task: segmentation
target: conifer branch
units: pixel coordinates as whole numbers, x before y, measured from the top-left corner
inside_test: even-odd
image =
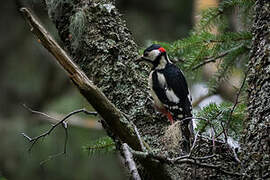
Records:
[[[195,70],[206,64],[210,63],[215,62],[219,59],[224,57],[230,53],[238,49],[243,47],[243,44],[240,44],[240,45],[233,48],[229,50],[224,52],[219,55],[218,56],[205,58],[205,60],[199,64],[197,65],[193,68],[191,69],[194,70]]]

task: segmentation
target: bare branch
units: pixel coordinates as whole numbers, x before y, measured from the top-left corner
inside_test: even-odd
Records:
[[[111,131],[120,138],[123,142],[127,142],[129,145],[135,149],[140,150],[140,141],[137,137],[134,128],[130,125],[129,120],[125,118],[119,109],[114,106],[99,89],[99,88],[94,85],[85,74],[71,59],[67,54],[57,43],[41,24],[36,17],[33,16],[29,9],[25,8],[21,8],[20,10],[25,18],[29,24],[31,28],[31,32],[38,38],[43,46],[55,57],[57,61],[65,70],[72,81],[77,87],[81,93],[101,116],[109,126]]]
[[[199,131],[198,131],[195,136],[192,146],[190,150],[189,156],[192,156],[193,151],[196,144],[197,139],[199,134]]]
[[[196,99],[192,102],[192,107],[195,107],[199,105],[202,101],[206,99],[212,95],[214,94],[206,93],[208,94],[203,95]]]
[[[241,162],[237,155],[237,154],[235,150],[235,148],[231,148],[233,152],[235,160],[239,163],[241,164]]]
[[[46,159],[40,162],[40,164],[41,166],[47,163],[47,162],[52,160],[55,159],[55,158],[63,155],[67,153],[64,151],[62,152],[61,152],[57,154],[51,155]]]
[[[82,127],[83,128],[96,129],[100,130],[102,127],[101,125],[96,119],[92,118],[83,119],[79,117],[73,117],[73,118],[69,120],[69,125],[74,126]],[[54,112],[46,113],[34,110],[27,106],[28,105],[23,104],[23,108],[24,106],[28,111],[34,115],[38,115],[39,116],[41,120],[45,120],[46,121],[54,124],[59,122],[60,120],[58,119],[63,119],[61,118],[65,115]],[[52,115],[49,115],[50,114]]]
[[[66,154],[67,147],[68,137],[68,128],[67,130],[68,127],[67,122],[63,121],[62,126],[64,128],[65,132],[65,135],[66,139],[65,137],[64,148],[63,153]]]
[[[135,124],[131,122],[134,128],[136,134],[140,142],[140,144],[142,151],[146,151],[146,148],[143,141],[142,140],[139,132]],[[147,149],[150,150],[149,146]]]
[[[209,159],[216,156],[214,155],[207,156],[201,157],[189,157],[189,155],[182,156],[175,158],[168,158],[164,156],[161,156],[152,154],[145,152],[140,152],[132,150],[131,149],[132,154],[139,158],[150,158],[158,160],[163,163],[174,164],[181,164],[186,163],[198,165],[198,166],[206,168],[214,169],[228,175],[239,177],[244,176],[246,175],[238,173],[224,170],[221,165],[216,165],[208,163],[203,163],[198,161],[201,160]]]
[[[215,132],[213,127],[211,125],[211,132],[213,147],[213,153],[217,152],[216,151],[215,138]]]
[[[205,60],[199,64],[197,65],[193,68],[191,69],[194,70],[195,70],[206,64],[214,62],[217,62],[215,61],[223,57],[224,57],[230,53],[244,46],[242,45],[244,44],[240,44],[240,45],[233,48],[224,52],[219,55],[218,56],[205,58]]]
[[[245,73],[244,78],[242,82],[241,86],[236,96],[235,102],[231,110],[229,118],[227,122],[225,130],[228,131],[230,124],[233,113],[236,107],[239,102],[239,98],[242,91],[244,87],[247,77],[249,70],[248,68],[247,71]],[[227,142],[227,139],[226,140]]]
[[[44,116],[46,118],[56,121],[57,121],[59,120],[53,117],[48,115],[48,114],[38,111],[36,111],[32,109],[25,104],[23,104],[24,109],[25,108],[33,114],[38,114],[36,115]]]
[[[209,137],[201,135],[198,135],[199,137],[205,139],[209,141],[211,141],[214,140]],[[227,144],[223,141],[215,139],[215,143],[220,144]]]
[[[132,152],[131,154],[130,149],[129,147],[125,142],[122,146],[123,153],[127,164],[132,175],[133,180],[141,180],[140,176],[137,169],[135,162],[134,163]]]
[[[64,147],[64,152],[66,152],[67,138],[68,133],[67,132],[67,125],[65,121],[70,117],[75,114],[81,113],[82,112],[89,115],[97,115],[97,113],[95,112],[90,112],[84,109],[78,109],[80,110],[76,110],[70,113],[60,121],[52,126],[49,130],[45,132],[40,135],[33,138],[30,137],[24,133],[22,133],[23,136],[31,143],[32,143],[29,149],[30,152],[31,150],[38,140],[44,137],[45,137],[51,133],[55,128],[61,124],[65,130],[66,137]],[[36,112],[38,111],[33,111]],[[41,112],[40,114],[42,114]]]

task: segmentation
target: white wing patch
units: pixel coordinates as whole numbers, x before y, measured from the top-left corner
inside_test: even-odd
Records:
[[[178,116],[176,117],[180,118],[180,119],[184,117],[183,114],[178,114]]]
[[[161,86],[161,87],[166,88],[167,87],[167,83],[165,78],[164,75],[158,72],[157,71],[157,75],[158,81]]]
[[[179,103],[179,99],[176,95],[172,89],[167,89],[166,91],[166,95],[168,99],[172,102],[177,103]]]
[[[162,73],[157,73],[157,75],[158,81],[161,86],[162,87],[163,87],[167,97],[169,100],[170,101],[176,103],[176,104],[179,103],[179,99],[176,95],[172,89],[168,89],[167,87],[167,83],[165,77]]]

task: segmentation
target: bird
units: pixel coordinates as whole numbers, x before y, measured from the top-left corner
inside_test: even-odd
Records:
[[[174,64],[170,61],[166,51],[161,45],[157,44],[153,44],[145,49],[142,56],[135,61],[138,62],[144,62],[150,64],[151,70],[148,80],[148,84],[150,91],[151,96],[153,99],[155,108],[167,117],[171,124],[173,124],[177,121],[182,121],[181,124],[182,133],[184,136],[186,142],[186,149],[188,152],[192,130],[192,125],[191,121],[192,113],[191,97],[189,91],[187,82],[185,77],[181,70]]]

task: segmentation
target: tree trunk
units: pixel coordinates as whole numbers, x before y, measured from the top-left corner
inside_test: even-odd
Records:
[[[253,41],[249,65],[250,71],[248,78],[248,117],[245,123],[244,122],[245,127],[243,139],[243,157],[246,173],[252,178],[264,178],[262,179],[270,178],[270,140],[269,136],[270,132],[270,0],[257,0],[255,10],[256,14],[253,27]]]
[[[138,67],[134,62],[138,55],[138,51],[137,46],[115,6],[113,0],[103,0],[99,1],[91,0],[84,1],[80,0],[68,1],[70,0],[46,0],[49,14],[57,27],[61,40],[73,59],[86,74],[103,92],[112,103],[125,114],[138,128],[144,140],[148,143],[155,154],[170,156],[171,158],[181,156],[181,151],[178,149],[173,149],[168,146],[168,142],[164,138],[164,132],[170,123],[163,117],[157,116],[148,97],[147,83],[147,76],[149,73],[149,69],[142,67]],[[248,162],[252,161],[254,164],[246,164],[250,170],[247,174],[256,177],[260,177],[265,176],[269,159],[269,155],[262,152],[269,151],[269,142],[266,124],[269,120],[268,104],[270,91],[267,73],[269,74],[267,67],[269,60],[269,2],[266,0],[257,2],[257,16],[254,29],[255,37],[250,66],[253,73],[250,75],[249,88],[253,90],[249,92],[250,103],[249,105],[250,113],[247,122],[247,127],[246,136],[243,137],[245,145],[244,152],[258,152],[256,158],[248,161],[252,154],[247,153],[242,157]],[[139,162],[139,172],[143,179],[180,179],[205,178],[228,179],[243,177],[245,176],[240,166],[228,152],[228,147],[223,144],[215,151],[220,155],[198,162],[195,160],[187,160],[176,164],[164,163],[163,161],[149,158],[138,158]],[[198,156],[203,156],[212,154],[213,148],[209,141],[198,139],[199,146],[194,154]],[[105,123],[105,128],[109,135],[118,142],[118,133],[111,131],[109,127]],[[127,144],[135,150],[139,149],[131,143]],[[265,162],[259,165],[256,163],[263,159]],[[256,135],[258,139],[254,138]]]
[[[146,75],[149,73],[147,68],[138,67],[134,62],[138,57],[138,51],[137,46],[132,38],[131,34],[114,5],[114,1],[105,0],[99,1],[92,0],[86,1],[72,1],[46,0],[49,15],[55,24],[61,39],[64,43],[64,45],[73,59],[95,85],[98,86],[107,97],[115,106],[128,116],[129,119],[136,125],[144,139],[152,148],[160,152],[163,146],[160,144],[164,129],[168,125],[167,121],[156,116],[151,103],[146,97],[148,97]],[[151,160],[142,160],[140,161],[147,170],[141,170],[140,173],[155,179],[171,179],[170,173],[164,165]],[[117,140],[119,133],[110,131],[110,126],[103,126],[111,137]],[[129,146],[135,150],[139,150],[139,148],[129,142]]]

